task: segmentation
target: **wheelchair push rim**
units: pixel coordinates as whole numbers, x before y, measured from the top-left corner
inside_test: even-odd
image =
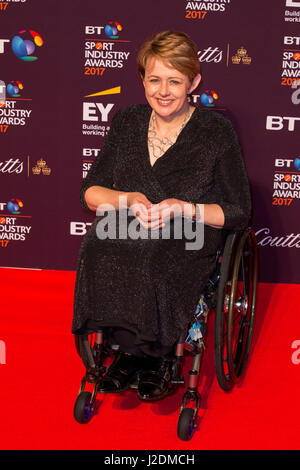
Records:
[[[232,234],[224,251],[224,269],[222,269],[217,301],[215,335],[215,358],[217,378],[220,386],[223,390],[228,391],[240,380],[246,365],[252,340],[255,315],[257,283],[257,245],[255,235],[251,229],[247,229],[242,235]]]

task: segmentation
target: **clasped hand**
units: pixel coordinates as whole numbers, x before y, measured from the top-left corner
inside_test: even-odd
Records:
[[[173,198],[169,198],[164,200],[157,204],[153,204],[141,193],[131,193],[131,197],[129,199],[129,206],[131,210],[135,216],[139,221],[143,227],[150,229],[157,229],[164,226],[166,222],[175,217],[182,215],[182,205],[180,200]]]

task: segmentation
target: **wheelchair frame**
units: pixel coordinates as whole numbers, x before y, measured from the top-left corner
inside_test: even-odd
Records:
[[[258,273],[258,255],[256,238],[253,231],[250,227],[243,231],[237,232],[228,232],[223,249],[217,254],[216,269],[207,284],[204,292],[200,297],[193,321],[201,319],[201,327],[194,339],[185,332],[181,336],[176,348],[175,358],[168,393],[172,392],[180,385],[184,385],[184,378],[182,374],[184,354],[185,349],[194,356],[192,366],[189,372],[187,389],[183,396],[178,422],[177,435],[182,440],[190,440],[195,432],[197,415],[200,407],[201,397],[197,389],[202,356],[205,349],[205,336],[207,317],[210,310],[215,310],[214,359],[218,384],[224,391],[229,392],[240,380],[245,370],[252,340],[255,316]],[[82,379],[78,395],[74,407],[74,417],[76,421],[82,424],[88,423],[94,414],[95,410],[95,401],[101,380],[107,369],[103,364],[105,358],[115,352],[105,344],[103,332],[99,331],[92,335],[75,336],[75,346],[86,368],[86,373]],[[85,391],[86,382],[93,385],[93,392]],[[129,388],[137,390],[137,383],[133,383]],[[187,407],[187,403],[195,403],[195,408]]]

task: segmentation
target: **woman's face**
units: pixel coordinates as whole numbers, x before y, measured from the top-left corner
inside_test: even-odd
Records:
[[[176,69],[157,58],[151,57],[147,60],[143,82],[145,89],[145,93],[148,103],[156,113],[163,118],[169,121],[187,111],[188,107],[187,94],[192,92],[197,87],[200,80],[200,75],[197,75],[192,84],[188,77]]]

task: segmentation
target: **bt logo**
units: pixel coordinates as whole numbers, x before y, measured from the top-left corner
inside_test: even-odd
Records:
[[[100,151],[100,149],[87,148],[83,148],[83,154],[82,152],[83,157],[97,157]]]
[[[20,209],[23,208],[23,203],[19,199],[13,198],[7,204],[7,208],[11,214],[20,214]]]
[[[201,94],[200,99],[202,104],[207,107],[213,107],[215,106],[214,101],[218,99],[219,96],[218,95],[215,91],[211,90],[206,90],[205,92]]]
[[[122,31],[122,27],[119,23],[115,22],[109,22],[105,27],[104,31],[108,38],[109,37],[111,39],[119,39],[118,32]]]
[[[20,91],[24,88],[22,83],[18,81],[12,81],[7,85],[6,89],[7,93],[12,97],[20,97]]]
[[[104,28],[104,26],[86,26],[85,29],[85,34],[89,34],[96,35],[94,34],[101,35],[103,30],[108,38],[113,39],[118,39],[118,33],[123,29],[121,25],[117,22],[113,21],[109,21]]]
[[[278,167],[286,167],[290,168],[292,163],[293,163],[296,170],[299,171],[300,171],[300,155],[293,160],[294,159],[275,159],[275,166]]]
[[[24,61],[33,61],[37,60],[37,57],[32,55],[34,53],[36,46],[41,47],[44,42],[40,35],[36,32],[32,30],[27,31],[22,29],[17,35],[13,37],[12,42],[12,49],[15,55],[19,58]]]
[[[266,129],[269,130],[273,130],[278,131],[283,129],[287,127],[288,131],[294,131],[295,129],[295,123],[296,121],[300,121],[300,117],[291,117],[271,116],[267,116],[266,121]],[[287,120],[288,124],[285,122]]]
[[[292,36],[285,36],[284,39],[284,44],[287,45],[300,45],[300,37]]]
[[[70,222],[70,234],[73,235],[77,235],[81,236],[86,235],[87,232],[92,223],[88,222]]]
[[[0,39],[0,53],[4,53],[5,45],[5,44],[10,42],[10,40],[6,39]]]

